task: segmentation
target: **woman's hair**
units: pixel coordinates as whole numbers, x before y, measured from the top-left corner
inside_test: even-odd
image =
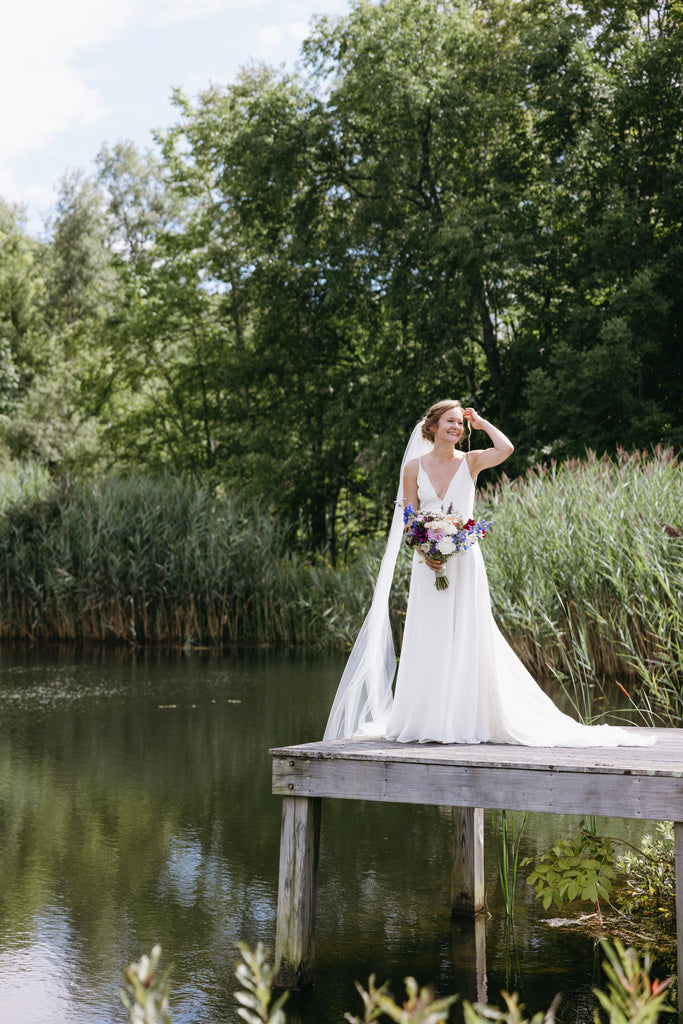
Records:
[[[422,430],[422,436],[428,441],[433,442],[435,437],[435,429],[441,417],[448,411],[455,408],[463,409],[459,400],[442,400],[431,406],[425,415]]]

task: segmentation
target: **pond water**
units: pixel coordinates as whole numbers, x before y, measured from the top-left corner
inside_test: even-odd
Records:
[[[3,1020],[17,1024],[94,1024],[127,1020],[117,994],[122,967],[161,943],[164,965],[173,964],[173,1024],[237,1022],[234,973],[237,939],[274,948],[281,801],[271,795],[269,747],[319,739],[342,666],[340,658],[290,656],[264,651],[232,655],[207,652],[133,652],[5,649],[0,652],[0,998]],[[557,991],[564,993],[558,1021],[592,1021],[592,986],[599,981],[599,953],[581,929],[556,926],[522,880],[518,884],[514,937],[508,934],[499,900],[495,846],[487,818],[487,883],[490,914],[482,931],[486,946],[485,979],[480,957],[478,986],[473,926],[451,923],[449,903],[450,812],[437,807],[325,801],[323,811],[318,897],[315,986],[292,1006],[306,1023],[342,1022],[344,1010],[362,1013],[353,980],[365,983],[373,971],[399,995],[408,973],[446,993],[498,1002],[501,988],[519,990],[530,1012],[547,1008]],[[523,836],[522,853],[534,856],[576,824],[575,819],[530,814]],[[634,824],[611,821],[605,831],[633,836]]]

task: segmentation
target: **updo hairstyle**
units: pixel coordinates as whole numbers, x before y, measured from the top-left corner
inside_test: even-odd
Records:
[[[462,409],[461,401],[455,400],[442,400],[432,406],[425,415],[422,427],[422,434],[423,438],[430,442],[434,442],[435,436],[435,430],[441,417],[449,410],[457,408]],[[465,432],[462,437],[466,436],[466,422],[465,425]]]

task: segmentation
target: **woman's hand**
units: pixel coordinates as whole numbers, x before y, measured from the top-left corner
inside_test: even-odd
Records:
[[[463,412],[463,418],[468,420],[473,429],[484,429],[484,421],[474,409],[468,406]]]
[[[514,452],[514,446],[504,433],[478,414],[473,408],[469,407],[463,411],[463,418],[468,420],[472,429],[479,429],[485,431],[494,447],[478,450],[474,450],[469,454],[468,459],[471,474],[475,480],[481,470],[501,464]]]
[[[425,559],[425,564],[431,569],[435,572],[438,572],[442,567],[442,563],[438,561],[426,558]]]

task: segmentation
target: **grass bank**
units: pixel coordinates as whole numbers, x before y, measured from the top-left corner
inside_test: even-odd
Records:
[[[350,645],[369,601],[384,543],[372,542],[354,563],[337,569],[290,551],[287,529],[265,509],[249,507],[174,477],[154,479],[144,475],[52,483],[40,469],[24,466],[0,474],[0,637],[51,640],[127,641],[140,643],[275,644],[344,649]],[[683,597],[683,474],[672,452],[660,450],[607,460],[588,459],[530,470],[525,477],[482,491],[476,511],[495,520],[484,543],[493,603],[501,628],[530,669],[538,675],[554,674],[567,689],[580,715],[589,715],[595,676],[616,680],[638,705],[680,718],[683,671],[681,636]],[[400,637],[410,558],[400,558],[391,612]]]

